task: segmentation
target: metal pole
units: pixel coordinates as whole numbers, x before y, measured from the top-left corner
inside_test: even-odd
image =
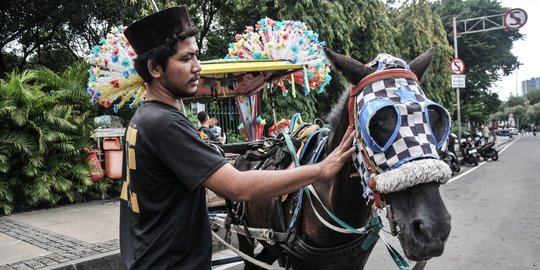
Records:
[[[159,9],[155,1],[153,0],[151,0],[151,1],[156,12],[160,11],[159,10]]]
[[[515,70],[515,76],[516,92],[516,97],[519,96],[520,96],[518,90],[518,75],[517,77],[518,70]],[[523,94],[525,94],[524,92]]]
[[[458,134],[458,141],[462,140],[461,139],[461,122],[460,103],[460,88],[456,88],[457,98],[457,114]],[[456,17],[453,17],[453,29],[454,49],[454,57],[458,59],[458,49],[457,36]]]

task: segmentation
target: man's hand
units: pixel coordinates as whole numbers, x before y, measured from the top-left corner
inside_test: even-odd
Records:
[[[354,138],[356,133],[350,125],[341,141],[341,142],[324,160],[317,164],[320,166],[321,171],[323,179],[328,179],[334,176],[342,168],[343,164],[350,160],[356,148],[352,144]]]

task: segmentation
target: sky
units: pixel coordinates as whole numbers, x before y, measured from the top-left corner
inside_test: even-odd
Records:
[[[527,80],[536,77],[540,77],[540,3],[538,0],[500,0],[503,7],[516,8],[520,8],[526,11],[528,17],[527,21],[523,27],[518,31],[526,37],[522,40],[514,41],[512,50],[513,54],[518,57],[518,61],[523,64],[511,74],[502,78],[491,90],[498,93],[501,100],[505,101],[512,94],[515,96],[521,93],[521,81]],[[504,31],[502,30],[494,30],[497,31]]]

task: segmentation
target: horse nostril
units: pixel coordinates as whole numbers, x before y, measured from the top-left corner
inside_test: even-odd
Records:
[[[415,235],[421,235],[425,233],[425,222],[421,219],[416,219],[412,221],[412,225],[411,226],[413,231]]]

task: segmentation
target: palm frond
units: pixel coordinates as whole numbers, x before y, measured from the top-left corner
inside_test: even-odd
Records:
[[[11,112],[11,113],[10,117],[15,124],[20,127],[24,126],[28,121],[29,109],[26,107],[22,108],[17,108]]]
[[[0,145],[8,145],[19,151],[21,151],[29,156],[37,148],[31,136],[27,134],[15,131],[7,134],[4,133],[0,133]],[[14,151],[9,151],[12,152]]]
[[[68,120],[48,112],[43,112],[43,115],[48,123],[56,125],[59,128],[63,130],[76,130],[77,126],[73,124]]]
[[[69,137],[63,132],[54,130],[45,130],[42,135],[45,142],[56,142],[65,140]]]
[[[7,99],[5,100],[0,100],[0,116],[1,118],[5,118],[8,116],[10,116],[13,111],[17,109],[15,102],[12,100]]]

